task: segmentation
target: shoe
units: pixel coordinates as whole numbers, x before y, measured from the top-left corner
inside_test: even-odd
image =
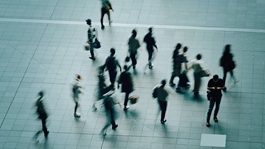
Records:
[[[218,118],[216,117],[213,118],[215,122],[218,122]]]
[[[111,23],[114,21],[111,21],[113,20],[109,21],[109,26],[111,26]]]
[[[153,65],[149,65],[149,69],[152,69],[153,67]]]
[[[180,87],[177,87],[175,91],[177,92],[181,92],[181,91]]]
[[[114,126],[112,126],[112,129],[115,130],[117,130],[115,129],[119,126],[117,124]]]
[[[74,113],[74,117],[79,118],[81,117],[81,115],[76,113]]]
[[[104,30],[105,28],[104,24],[103,26],[102,24],[101,29]]]
[[[172,82],[168,83],[170,84],[170,86],[174,87],[176,84]]]
[[[210,123],[208,122],[206,122],[206,126],[209,127],[210,127]]]
[[[124,110],[128,110],[129,108],[129,106],[125,106],[124,109]]]
[[[92,60],[95,60],[95,57],[88,57]]]
[[[163,124],[168,120],[165,119],[163,120],[161,120],[161,124]]]

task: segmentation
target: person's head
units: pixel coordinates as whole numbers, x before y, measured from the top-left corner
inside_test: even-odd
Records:
[[[39,93],[38,91],[38,96],[40,96],[42,98],[44,95],[44,91],[40,91]]]
[[[115,54],[115,49],[113,48],[110,49],[110,53],[113,57]]]
[[[126,71],[128,70],[128,66],[126,65],[125,64],[123,68],[125,72]]]
[[[226,53],[230,53],[230,49],[231,45],[229,44],[228,43],[225,47],[224,52]]]
[[[135,38],[137,36],[137,32],[134,28],[132,31],[132,36]]]
[[[197,60],[199,60],[203,57],[202,56],[201,54],[197,54],[196,57]]]
[[[179,43],[178,42],[175,48],[177,50],[178,50],[183,46]]]
[[[213,81],[216,82],[218,81],[219,77],[216,73],[213,77]]]
[[[161,85],[164,87],[166,84],[166,79],[164,79],[161,81]]]
[[[183,49],[183,52],[186,53],[188,51],[188,47],[185,46]]]
[[[82,78],[78,73],[76,76],[76,81],[78,81],[82,79]]]
[[[153,29],[151,26],[148,30],[150,34],[151,32],[152,34]]]
[[[87,25],[91,25],[91,19],[87,19],[86,21]]]

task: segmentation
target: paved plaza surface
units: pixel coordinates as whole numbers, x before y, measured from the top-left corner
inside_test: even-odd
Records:
[[[105,30],[100,30],[100,10],[101,4],[99,0],[0,0],[0,148],[62,149],[161,149],[214,149],[219,147],[200,146],[202,134],[226,135],[226,149],[265,149],[265,141],[265,87],[264,83],[265,75],[265,0],[111,0],[115,12],[111,12],[113,22],[112,27],[108,26],[107,15],[104,19]],[[128,48],[127,43],[133,28],[136,28],[141,44],[136,71],[132,71],[135,88],[134,94],[140,96],[137,104],[131,105],[128,111],[124,112],[122,107],[116,106],[118,113],[117,125],[119,125],[116,131],[109,128],[105,139],[99,134],[106,121],[105,113],[100,102],[97,103],[98,111],[93,111],[91,107],[96,97],[97,73],[98,66],[102,65],[109,54],[109,49],[113,47],[116,49],[116,56],[123,66]],[[200,99],[194,99],[192,92],[194,82],[192,70],[188,72],[191,88],[184,93],[180,94],[174,92],[169,96],[168,107],[166,115],[167,122],[161,125],[157,102],[151,95],[153,87],[163,79],[169,80],[172,69],[172,53],[177,42],[189,48],[187,57],[189,61],[195,58],[196,54],[201,53],[204,64],[213,74],[209,77],[204,77],[200,92]],[[223,76],[222,68],[218,65],[225,44],[231,44],[237,67],[233,70],[240,83],[234,84],[229,74],[226,82],[227,90],[223,95],[217,124],[211,118],[211,128],[205,126],[208,103],[206,96],[207,82],[214,73]],[[41,129],[41,121],[36,119],[34,104],[37,98],[37,93],[41,90],[45,90],[45,97],[44,101],[49,115],[47,125],[50,132],[46,140],[41,133],[37,143],[32,139],[35,133]],[[84,46],[87,36],[87,26],[85,22],[86,18],[91,18],[93,24],[97,29],[102,48],[96,50],[96,58],[94,62],[89,59],[90,53],[84,50]],[[158,48],[154,62],[154,68],[144,70],[147,60],[146,44],[141,41],[150,26],[154,27],[154,35],[156,39]],[[74,104],[71,94],[71,89],[76,74],[80,74],[84,78],[81,82],[85,92],[81,96],[81,118],[75,119],[73,114]],[[114,96],[123,103],[124,95],[117,88]],[[106,75],[108,82],[108,73]]]

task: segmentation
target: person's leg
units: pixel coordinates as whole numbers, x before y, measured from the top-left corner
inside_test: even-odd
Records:
[[[104,17],[104,16],[106,12],[105,8],[101,8],[101,20],[100,18],[101,26],[102,31],[105,27],[103,23]]]
[[[135,68],[135,66],[137,63],[136,58],[136,54],[130,54],[130,57],[132,61],[133,68]]]
[[[223,66],[223,76],[224,86],[226,82],[227,72],[228,72],[227,69],[226,70]]]
[[[77,109],[79,106],[79,104],[78,99],[75,99],[75,105],[74,112],[74,116],[78,118],[80,117],[80,114],[77,113]]]
[[[216,118],[217,120],[217,115],[219,111],[220,104],[221,100],[221,96],[217,97],[216,98],[216,104],[214,114],[214,120]]]
[[[118,126],[115,122],[115,113],[114,109],[111,109],[110,112],[110,122],[112,126],[112,129],[115,130]]]
[[[171,75],[170,81],[169,82],[170,86],[175,86],[177,84],[174,83],[174,79],[176,76],[176,70],[173,69],[173,71]]]
[[[124,110],[127,110],[128,109],[127,105],[129,98],[129,94],[131,93],[126,92],[125,95],[124,106]]]
[[[91,55],[90,59],[95,60],[94,51],[93,43],[89,43],[90,45],[90,50],[89,50]]]
[[[165,117],[167,106],[167,102],[161,102],[161,122],[164,122],[165,121]]]
[[[194,96],[197,97],[199,93],[200,79],[200,73],[194,73]]]
[[[46,122],[46,118],[43,118],[42,121],[42,129],[44,133],[44,136],[47,137],[49,133],[48,129],[47,131]]]
[[[116,77],[117,73],[118,72],[112,71],[109,70],[109,77],[111,78],[109,78],[112,86],[114,87]]]
[[[233,71],[233,70],[228,71],[230,72],[231,78],[233,78],[234,82],[234,84],[238,83],[239,82],[235,77]]]
[[[111,20],[110,11],[108,9],[107,12],[106,12],[108,16],[109,23],[110,27],[112,22]]]
[[[207,119],[206,120],[208,124],[210,121],[211,114],[215,103],[215,98],[212,98],[209,103],[209,106],[207,115]]]

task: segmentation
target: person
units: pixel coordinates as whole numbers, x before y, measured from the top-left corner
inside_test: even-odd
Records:
[[[235,84],[239,82],[235,77],[233,71],[233,70],[235,67],[235,62],[233,60],[233,56],[230,51],[230,49],[231,45],[227,44],[224,49],[223,55],[222,56],[220,60],[220,66],[223,67],[223,80],[225,85],[227,73],[229,72],[234,81],[234,85]]]
[[[108,70],[109,74],[109,78],[112,86],[115,88],[115,82],[117,74],[117,67],[119,67],[121,73],[122,69],[119,63],[119,62],[115,57],[115,50],[116,49],[112,48],[110,50],[110,55],[106,60],[104,65],[103,66],[103,70],[106,69]]]
[[[170,86],[175,86],[176,84],[174,83],[174,79],[175,77],[180,75],[181,68],[181,64],[182,60],[181,57],[182,56],[179,51],[182,46],[179,42],[176,46],[174,51],[173,52],[172,60],[173,64],[173,71],[171,75],[170,81],[169,82]]]
[[[115,131],[118,126],[118,123],[117,125],[115,121],[116,115],[116,113],[114,105],[116,104],[120,104],[120,102],[119,101],[115,101],[113,97],[112,96],[113,92],[108,92],[108,94],[107,92],[105,96],[104,94],[103,100],[104,98],[103,104],[106,112],[107,122],[101,131],[100,135],[101,133],[104,137],[106,134],[107,129],[110,125],[111,124],[112,126],[113,131],[114,129]]]
[[[197,98],[199,94],[199,91],[201,83],[201,77],[202,77],[201,73],[204,68],[203,63],[201,60],[202,56],[201,54],[197,54],[196,57],[196,59],[191,62],[191,68],[195,69],[194,70],[194,74],[193,72],[194,78],[194,87],[193,91],[194,93],[194,97]]]
[[[156,85],[158,86],[154,89],[156,89],[157,99],[161,112],[161,118],[160,120],[163,125],[166,121],[165,116],[167,108],[167,98],[170,92],[169,89],[168,90],[165,86],[166,84],[166,80],[165,79],[161,81],[161,85]]]
[[[79,106],[79,94],[82,93],[80,89],[82,88],[79,84],[80,79],[81,81],[81,77],[78,73],[76,76],[76,80],[75,78],[76,81],[72,87],[72,96],[75,103],[74,114],[75,117],[80,118],[81,116],[78,112],[77,114],[77,109]]]
[[[95,110],[97,110],[96,105],[96,101],[99,100],[103,99],[104,98],[104,94],[105,94],[114,88],[113,87],[112,85],[107,86],[106,82],[105,81],[104,71],[103,66],[100,66],[98,69],[98,91],[97,100],[94,101],[92,108]]]
[[[93,43],[94,43],[96,38],[97,38],[97,33],[96,29],[92,27],[92,24],[91,19],[87,19],[86,22],[89,27],[87,33],[87,35],[88,41],[87,41],[89,45],[89,49],[91,56],[89,58],[93,60],[95,60],[95,57]]]
[[[146,43],[148,55],[148,62],[147,67],[148,65],[150,70],[151,68],[152,70],[153,66],[152,62],[154,57],[153,55],[154,51],[154,46],[158,52],[158,48],[156,44],[155,38],[153,36],[153,28],[151,27],[148,29],[149,31],[145,36],[143,40]]]
[[[101,29],[104,30],[105,28],[104,24],[103,23],[104,15],[106,14],[108,15],[109,25],[111,25],[112,21],[111,22],[110,10],[114,11],[111,4],[109,0],[100,0],[102,1],[101,14],[100,23],[101,21]]]
[[[188,84],[189,80],[187,76],[188,66],[187,54],[186,54],[188,50],[188,47],[185,46],[183,49],[183,52],[179,54],[183,55],[182,56],[181,58],[182,58],[181,68],[181,72],[179,78],[178,87],[176,88],[176,92],[181,92],[181,88],[185,88],[185,89],[189,88],[190,85]]]
[[[46,121],[48,117],[48,114],[45,108],[43,101],[44,92],[42,91],[41,90],[38,94],[39,97],[36,102],[35,105],[37,108],[36,113],[38,116],[38,120],[39,118],[42,122],[42,130],[41,132],[41,130],[37,132],[34,136],[35,139],[37,139],[38,135],[42,132],[43,131],[45,138],[47,138],[49,133],[48,129],[47,131]]]
[[[124,70],[121,74],[118,81],[118,89],[121,83],[122,86],[121,91],[125,93],[124,108],[124,110],[128,110],[129,108],[129,106],[127,105],[129,98],[130,93],[134,91],[134,87],[132,77],[130,72],[128,71],[129,69],[127,65],[124,65]]]
[[[207,127],[210,127],[210,119],[211,115],[214,105],[215,105],[214,117],[213,118],[215,122],[219,122],[218,121],[217,115],[219,110],[222,94],[221,90],[223,90],[225,89],[224,82],[222,79],[221,80],[217,74],[215,74],[212,79],[211,78],[208,82],[208,90],[210,90],[210,102],[207,115],[206,124]]]
[[[140,46],[140,43],[138,39],[136,39],[137,33],[135,29],[133,31],[132,29],[132,34],[130,38],[129,39],[128,43],[129,49],[129,53],[132,63],[133,69],[135,69],[137,62],[137,57],[136,59],[138,52],[139,51],[137,51]]]

